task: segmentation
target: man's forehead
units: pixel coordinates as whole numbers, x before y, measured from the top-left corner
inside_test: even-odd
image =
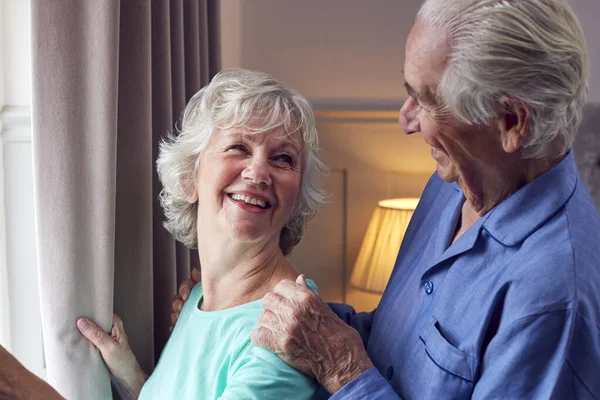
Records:
[[[406,82],[415,89],[435,88],[441,80],[451,48],[449,38],[445,30],[441,28],[425,24],[422,20],[417,20],[412,28],[407,41],[406,50],[406,55],[404,71]]]

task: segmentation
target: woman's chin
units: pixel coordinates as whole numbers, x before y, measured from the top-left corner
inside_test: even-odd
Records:
[[[272,235],[271,235],[263,229],[261,229],[254,224],[240,224],[233,228],[231,233],[231,237],[233,241],[241,243],[252,244],[259,244],[267,242],[272,239]]]

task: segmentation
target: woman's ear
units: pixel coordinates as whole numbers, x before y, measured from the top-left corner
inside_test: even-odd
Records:
[[[501,103],[503,106],[500,112],[498,121],[503,149],[508,153],[512,153],[519,150],[528,133],[531,116],[530,106],[522,101],[505,96],[502,98]]]
[[[193,185],[193,190],[191,194],[187,199],[188,203],[192,204],[197,202],[198,200],[198,193],[196,189],[196,185]]]
[[[198,176],[199,163],[200,157],[196,162],[192,174],[186,174],[185,178],[182,178],[183,182],[182,181],[182,186],[186,194],[186,200],[191,204],[196,203],[198,200],[197,180]]]
[[[186,197],[186,201],[191,204],[192,204],[198,201],[198,195],[197,186],[194,177],[186,176],[185,178],[181,178],[181,186]]]

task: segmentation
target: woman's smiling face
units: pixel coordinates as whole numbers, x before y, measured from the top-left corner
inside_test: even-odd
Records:
[[[301,183],[303,163],[302,141],[298,133],[288,135],[282,127],[265,132],[255,133],[245,127],[235,127],[224,130],[216,130],[200,157],[195,196],[198,200],[198,227],[199,235],[223,234],[241,242],[278,241],[281,230],[290,218],[298,196]]]

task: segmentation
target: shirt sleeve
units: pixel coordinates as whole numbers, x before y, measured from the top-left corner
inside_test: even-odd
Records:
[[[598,346],[597,328],[590,328],[584,319],[573,310],[559,310],[519,319],[497,333],[489,344],[485,352],[480,369],[480,376],[474,387],[472,399],[522,399],[543,398],[548,399],[579,398],[598,398],[599,384],[591,371],[598,371],[599,353]]]
[[[329,400],[352,400],[356,399],[385,400],[390,400],[401,399],[388,382],[379,372],[376,368],[371,368],[352,380],[331,396]]]
[[[328,303],[329,306],[338,317],[358,331],[363,341],[365,348],[367,347],[368,342],[375,313],[376,310],[369,312],[365,312],[357,313],[354,308],[346,304]]]
[[[269,400],[280,400],[284,399],[297,400],[309,400],[319,387],[318,383],[312,378],[297,370],[286,363],[278,355],[249,343],[242,351],[233,363],[227,378],[227,386],[219,400],[237,400],[241,399],[256,400],[262,399]]]

